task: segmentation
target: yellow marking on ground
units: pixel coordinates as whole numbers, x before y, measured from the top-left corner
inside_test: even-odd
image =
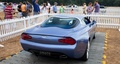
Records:
[[[104,50],[107,50],[107,47],[104,47]]]
[[[106,36],[108,36],[108,33],[106,33]]]
[[[103,45],[106,47],[109,45],[105,44]]]
[[[107,64],[106,59],[107,57],[105,52],[107,49],[108,43],[107,45],[108,41],[108,33],[105,34],[105,39],[104,44],[105,42],[104,47],[103,57],[102,64]]]
[[[108,57],[105,55],[103,55],[103,59],[106,59]]]
[[[106,64],[106,61],[102,61],[102,64]]]
[[[105,41],[105,44],[107,44],[107,41]]]
[[[108,37],[108,35],[105,35],[105,37]]]
[[[109,40],[107,39],[106,37],[105,41]]]
[[[10,56],[9,56],[5,58],[6,60],[12,57]]]

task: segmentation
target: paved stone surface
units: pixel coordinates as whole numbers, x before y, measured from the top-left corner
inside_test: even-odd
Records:
[[[0,64],[102,64],[102,60],[103,52],[104,42],[105,34],[103,33],[97,32],[96,35],[96,39],[94,39],[91,43],[89,60],[85,62],[79,60],[71,59],[63,59],[55,58],[41,57],[37,57],[34,55],[28,52],[24,51],[20,52],[19,54],[15,55],[12,57],[6,60],[1,61]]]

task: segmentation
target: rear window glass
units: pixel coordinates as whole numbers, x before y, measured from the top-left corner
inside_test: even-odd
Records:
[[[68,29],[76,27],[79,23],[79,20],[76,18],[60,18],[56,17],[52,17],[50,18],[44,22],[41,26],[42,27],[57,27],[61,28]]]

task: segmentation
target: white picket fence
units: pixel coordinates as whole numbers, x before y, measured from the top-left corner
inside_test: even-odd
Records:
[[[16,36],[21,34],[21,32],[25,30],[33,27],[37,25],[38,25],[47,18],[49,18],[47,16],[49,15],[45,14],[40,14],[42,15],[37,15],[25,18],[15,19],[7,20],[0,22],[0,42],[4,41],[5,40]]]
[[[29,16],[31,17],[17,19],[7,20],[0,22],[0,42],[1,42],[14,37],[19,35],[24,31],[27,29],[28,29],[41,24],[41,22],[45,21],[46,19],[53,15],[56,15],[54,14],[39,14],[41,15]],[[116,16],[104,15],[86,15],[92,19],[97,21],[97,25],[98,27],[109,28],[116,28],[120,30],[120,16]],[[2,47],[1,44],[0,47]]]
[[[116,16],[106,15],[86,15],[89,17],[93,20],[96,20],[97,22],[97,27],[108,28],[115,28],[119,30],[120,32],[120,16]]]

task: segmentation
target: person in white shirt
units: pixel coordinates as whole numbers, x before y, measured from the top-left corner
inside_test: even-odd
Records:
[[[48,13],[47,7],[45,2],[44,4],[43,2],[43,6],[41,10],[42,10],[42,13]]]
[[[51,7],[50,3],[47,1],[47,3],[48,13],[50,13]]]

